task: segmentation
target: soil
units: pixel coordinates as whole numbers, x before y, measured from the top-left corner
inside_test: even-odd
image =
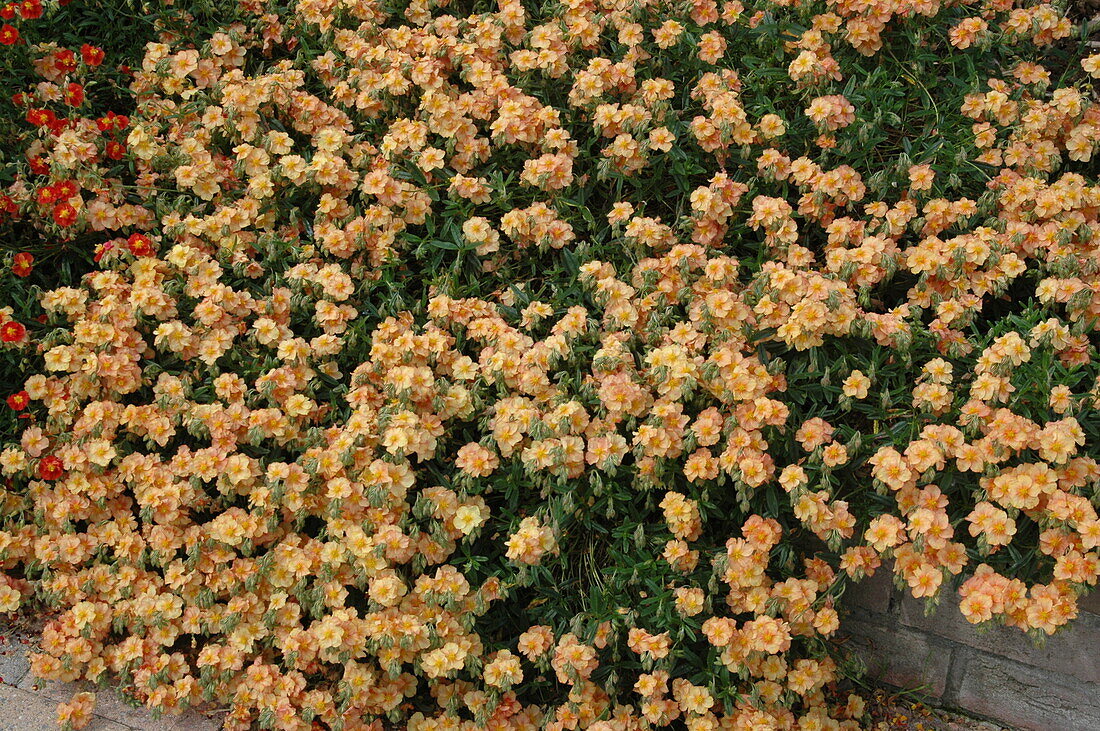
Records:
[[[1008,727],[932,706],[910,693],[879,689],[865,695],[867,702],[867,709],[871,718],[870,731],[1015,731]]]

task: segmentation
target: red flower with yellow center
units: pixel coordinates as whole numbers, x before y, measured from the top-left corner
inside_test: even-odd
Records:
[[[119,115],[112,111],[108,111],[106,115],[96,120],[96,124],[100,131],[107,131],[111,129],[124,129],[128,124],[128,118],[124,115]]]
[[[57,121],[56,115],[52,111],[38,108],[28,109],[26,116],[27,122],[38,127],[49,126]]]
[[[54,65],[57,70],[64,72],[71,72],[75,70],[77,66],[76,56],[74,52],[68,49],[64,49],[54,54]]]
[[[68,180],[57,183],[54,187],[59,200],[67,200],[77,195],[79,189],[75,182],[71,180]]]
[[[83,103],[85,98],[83,86],[74,82],[68,84],[66,89],[65,96],[66,103],[71,106],[79,106]]]
[[[123,130],[129,125],[129,118],[125,115],[120,115],[110,110],[105,116],[97,119],[96,123],[100,131],[107,131],[113,129]]]
[[[75,208],[71,204],[67,203],[61,203],[54,207],[53,212],[53,219],[59,225],[65,227],[71,226],[76,221],[77,213]]]
[[[15,321],[9,321],[0,326],[0,341],[8,343],[12,343],[22,341],[26,335],[26,329],[24,325]]]
[[[59,196],[55,187],[53,186],[47,186],[38,190],[36,197],[40,205],[48,205],[56,202]]]
[[[114,244],[111,242],[105,242],[98,245],[95,250],[94,261],[98,263],[104,256],[114,248]]]
[[[34,258],[32,254],[28,252],[19,252],[14,256],[11,269],[14,274],[20,277],[27,277],[32,271]]]
[[[41,17],[43,13],[43,9],[40,0],[24,0],[18,7],[20,15],[24,19],[36,19]]]
[[[81,46],[81,55],[83,60],[86,65],[93,67],[101,65],[105,57],[105,53],[103,49],[86,43]]]
[[[30,399],[28,392],[24,390],[10,395],[6,399],[7,404],[13,411],[23,411],[29,405]]]
[[[132,254],[139,257],[150,256],[153,252],[152,242],[146,235],[134,233],[127,240],[128,247]]]
[[[45,480],[55,480],[61,477],[64,473],[63,461],[58,457],[51,455],[43,458],[39,463],[37,471],[38,477]]]
[[[0,29],[0,44],[7,45],[14,45],[19,41],[20,37],[18,29],[9,24],[4,24]]]

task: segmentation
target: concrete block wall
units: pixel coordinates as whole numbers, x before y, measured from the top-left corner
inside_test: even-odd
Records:
[[[1019,630],[999,626],[981,627],[969,624],[958,611],[958,595],[945,596],[934,613],[926,616],[924,602],[894,589],[889,568],[884,566],[871,578],[848,590],[843,603],[850,611],[842,622],[840,634],[865,662],[870,678],[901,688],[916,688],[939,704],[993,720],[1013,728],[1031,731],[1100,731],[1100,594],[1094,593],[1082,601],[1082,611],[1074,623],[1037,646]]]

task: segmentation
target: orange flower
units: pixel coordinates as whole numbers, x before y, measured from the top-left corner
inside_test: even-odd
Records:
[[[33,269],[34,256],[28,252],[18,252],[13,258],[13,262],[11,268],[13,273],[20,277],[26,277],[30,275]]]

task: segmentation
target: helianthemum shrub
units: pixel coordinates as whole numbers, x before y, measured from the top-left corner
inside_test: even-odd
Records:
[[[23,74],[5,126],[4,207],[13,240],[37,242],[9,260],[12,303],[0,319],[15,425],[3,452],[0,611],[11,612],[35,598],[61,612],[47,624],[32,670],[43,678],[121,685],[158,713],[210,702],[230,707],[226,728],[845,729],[861,728],[863,701],[837,688],[849,662],[834,641],[846,587],[891,560],[897,583],[931,602],[958,586],[965,618],[1048,635],[1069,622],[1099,573],[1096,326],[1100,312],[1100,195],[1093,159],[1100,133],[1090,29],[1074,8],[1034,2],[611,2],[242,1],[169,11],[126,69],[96,46],[64,48],[47,31],[62,9],[29,2],[4,7],[0,57]],[[83,693],[58,711],[63,725],[87,721],[95,698]],[[42,263],[59,245],[84,268]]]

